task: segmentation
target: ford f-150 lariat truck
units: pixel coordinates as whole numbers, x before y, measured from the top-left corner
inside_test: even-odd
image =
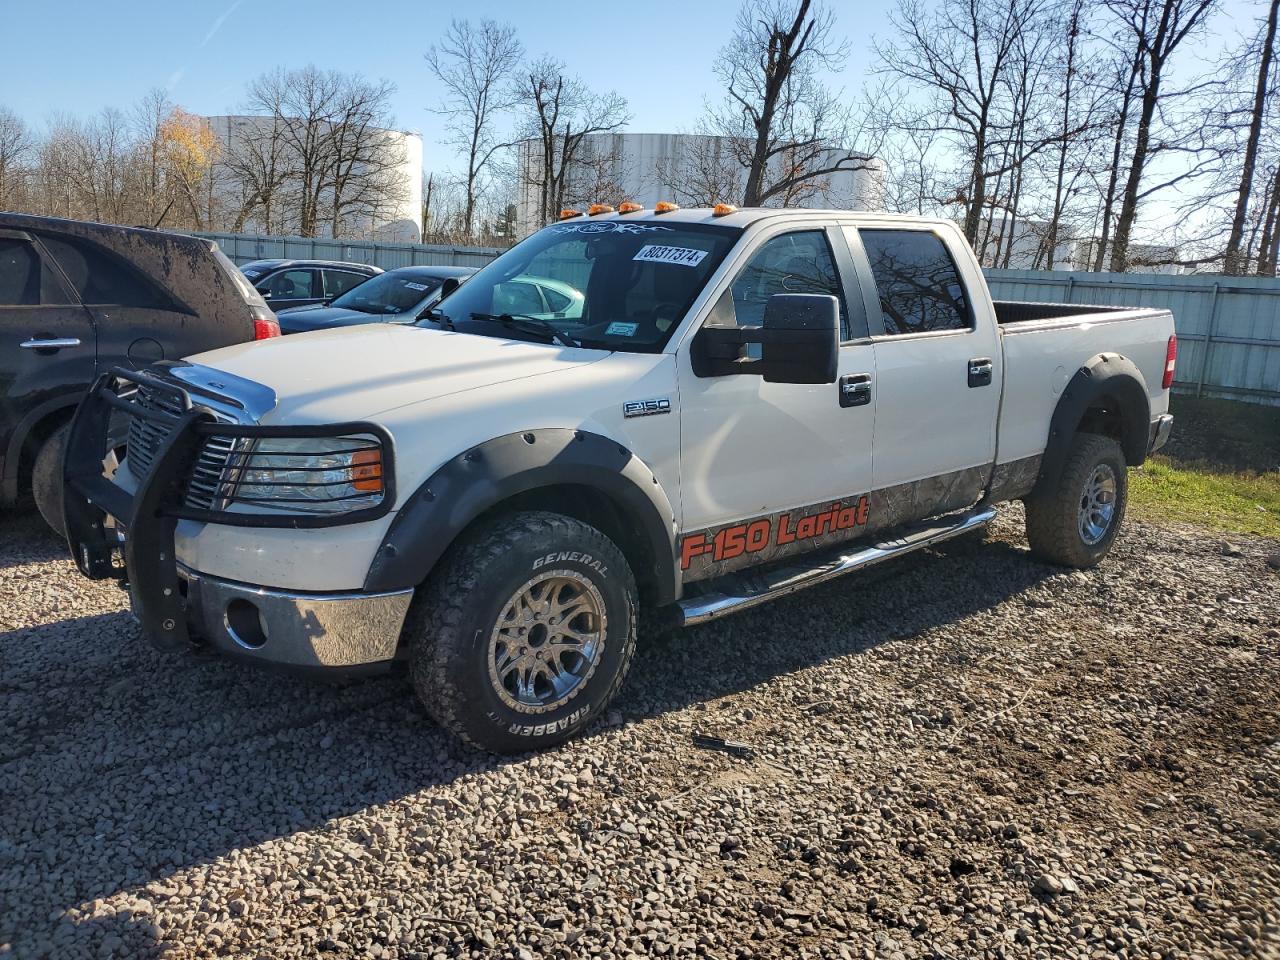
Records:
[[[1163,310],[992,302],[977,260],[950,221],[829,211],[639,208],[629,203],[618,212],[571,213],[509,250],[409,324],[373,324],[227,348],[140,371],[117,369],[102,377],[76,414],[65,465],[65,511],[71,549],[85,576],[127,580],[135,615],[154,642],[173,650],[198,642],[260,662],[335,670],[376,668],[407,659],[416,691],[439,722],[473,743],[495,751],[523,750],[565,740],[597,716],[618,690],[633,654],[639,612],[661,610],[694,625],[983,526],[1001,502],[1024,499],[1031,551],[1049,562],[1087,568],[1107,555],[1126,511],[1126,472],[1167,439],[1175,346],[1172,315]],[[112,479],[102,476],[103,444],[110,422],[129,419],[127,457]]]

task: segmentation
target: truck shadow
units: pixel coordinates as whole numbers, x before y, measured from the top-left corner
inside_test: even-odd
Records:
[[[163,949],[151,915],[125,909],[111,916],[58,918],[59,913],[126,890],[146,899],[148,884],[166,885],[175,873],[245,848],[321,827],[328,821],[449,784],[460,777],[529,761],[528,757],[498,758],[456,747],[446,733],[428,721],[401,674],[337,686],[273,674],[215,658],[163,656],[149,648],[126,613],[103,613],[0,634],[0,775],[0,943],[10,942],[18,956],[72,954],[54,945],[83,945],[96,952],[106,938],[119,937],[135,956]],[[999,603],[1059,571],[1034,562],[1025,551],[1006,544],[956,541],[941,553],[927,552],[720,622],[670,635],[645,637],[617,708],[627,722],[679,709],[753,687],[786,672],[901,642]],[[945,576],[944,600],[931,597],[930,585]],[[572,763],[573,744],[561,752]],[[586,736],[602,735],[603,722]]]

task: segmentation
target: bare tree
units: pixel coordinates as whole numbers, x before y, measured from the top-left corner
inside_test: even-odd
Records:
[[[18,116],[6,108],[0,107],[0,211],[16,207],[23,197],[25,173],[23,162],[32,148],[33,142],[26,125]]]
[[[516,95],[508,83],[524,53],[513,26],[484,18],[476,27],[468,21],[454,20],[438,44],[429,49],[426,59],[431,72],[445,88],[446,97],[436,111],[446,118],[447,143],[465,156],[465,205],[463,216],[466,233],[471,234],[474,230],[477,201],[486,171],[496,152],[510,145],[500,141],[495,132],[496,117],[516,103]]]
[[[1144,190],[1143,181],[1154,158],[1161,152],[1186,149],[1167,137],[1153,142],[1158,109],[1169,100],[1164,89],[1169,63],[1176,50],[1202,26],[1219,0],[1104,0],[1105,4],[1120,23],[1130,56],[1137,104],[1131,160],[1123,177],[1124,182],[1111,250],[1110,270],[1123,273],[1129,264],[1129,249],[1141,199],[1152,192],[1150,188]],[[1172,180],[1161,183],[1160,188],[1187,178],[1181,173]]]
[[[538,216],[542,223],[548,223],[565,204],[572,181],[574,163],[579,159],[583,139],[591,134],[613,132],[625,125],[629,117],[625,99],[613,92],[598,94],[591,91],[577,78],[567,76],[563,64],[551,57],[544,57],[531,65],[514,91],[516,101],[524,108],[530,143],[525,145],[533,154],[525,174],[530,184],[538,193]]]
[[[1269,98],[1274,92],[1272,69],[1277,31],[1277,20],[1280,13],[1280,0],[1271,0],[1258,49],[1256,81],[1235,206],[1224,258],[1224,273],[1231,275],[1242,273],[1244,265],[1241,251],[1263,128]]]
[[[833,38],[833,13],[809,0],[748,0],[739,11],[733,38],[720,53],[714,70],[726,89],[724,102],[709,109],[703,131],[726,137],[746,175],[742,203],[755,207],[771,202],[796,203],[813,194],[814,186],[837,172],[867,169],[868,155],[850,150],[850,141],[857,133],[854,117],[841,92],[829,89],[818,79],[821,68],[838,68],[848,55],[848,42]]]

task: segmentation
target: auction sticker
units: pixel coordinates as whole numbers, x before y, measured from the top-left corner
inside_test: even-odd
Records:
[[[619,336],[630,337],[634,336],[638,327],[638,323],[632,322],[624,322],[616,321],[609,324],[605,332],[608,336]]]
[[[707,251],[691,248],[652,244],[648,244],[642,247],[633,257],[633,261],[653,262],[691,266],[696,266],[707,256]]]

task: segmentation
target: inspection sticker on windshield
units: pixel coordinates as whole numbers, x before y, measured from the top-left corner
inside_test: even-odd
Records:
[[[406,288],[419,291],[425,291],[429,289],[428,285],[418,283],[405,281],[404,286]]]
[[[617,336],[630,337],[634,336],[638,328],[638,323],[634,322],[622,322],[616,321],[609,324],[605,332],[607,336]]]
[[[691,248],[652,244],[648,244],[642,247],[633,257],[633,261],[652,262],[696,266],[706,257],[707,251]]]

